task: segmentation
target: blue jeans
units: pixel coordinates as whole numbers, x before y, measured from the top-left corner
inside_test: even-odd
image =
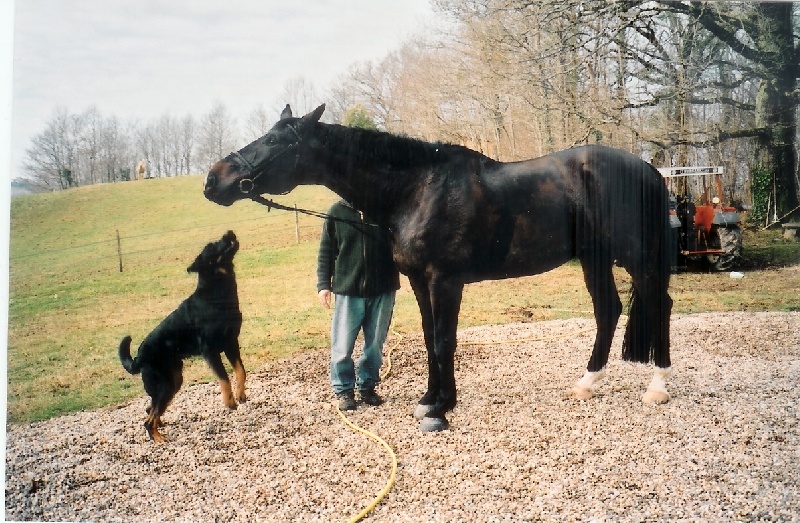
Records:
[[[374,388],[380,381],[380,369],[382,362],[382,348],[387,336],[392,316],[395,297],[395,291],[368,298],[342,295],[336,295],[331,330],[331,383],[335,394],[353,390],[357,386],[360,391]],[[352,356],[357,336],[362,329],[364,334],[364,348],[356,369]]]

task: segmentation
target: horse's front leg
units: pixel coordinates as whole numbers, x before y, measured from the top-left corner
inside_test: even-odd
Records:
[[[432,409],[439,392],[439,376],[437,371],[438,367],[436,360],[434,346],[434,326],[432,304],[427,279],[409,273],[409,281],[414,292],[420,309],[424,339],[426,348],[428,367],[428,377],[427,390],[420,400],[414,412],[415,419],[422,420]]]
[[[456,406],[456,389],[454,371],[454,359],[456,344],[458,318],[463,290],[463,283],[455,277],[432,277],[427,286],[430,299],[430,319],[432,323],[432,340],[425,334],[429,365],[429,390],[422,399],[414,415],[421,420],[420,429],[425,432],[432,432],[445,430],[450,426],[444,414]]]

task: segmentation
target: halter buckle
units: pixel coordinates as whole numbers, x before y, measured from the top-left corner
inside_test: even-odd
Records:
[[[255,186],[253,180],[248,178],[239,180],[239,187],[240,191],[244,194],[250,194],[253,190]]]

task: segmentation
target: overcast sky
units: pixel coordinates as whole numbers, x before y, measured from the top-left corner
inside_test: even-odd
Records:
[[[94,105],[103,116],[145,122],[168,113],[179,118],[189,113],[198,118],[209,111],[216,100],[221,101],[240,122],[261,103],[271,111],[288,80],[303,76],[319,90],[325,89],[354,62],[381,59],[407,39],[420,32],[433,16],[427,0],[16,0],[14,23],[13,86],[10,156],[12,179],[22,174],[20,167],[32,137],[41,132],[57,107],[64,107],[71,113],[79,113]]]

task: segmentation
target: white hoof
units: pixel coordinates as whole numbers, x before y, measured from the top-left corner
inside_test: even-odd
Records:
[[[581,400],[587,400],[592,399],[595,395],[591,389],[578,387],[577,384],[571,391],[571,395],[575,398]]]
[[[416,420],[423,420],[433,409],[433,405],[428,405],[418,404],[416,407],[413,415]]]
[[[668,392],[664,391],[652,390],[648,389],[643,396],[642,399],[643,402],[649,404],[665,404],[670,400],[670,396]]]
[[[586,371],[584,375],[575,385],[571,391],[573,397],[582,400],[587,400],[592,398],[596,395],[593,391],[593,386],[605,376],[605,370],[601,370],[596,372],[592,372]]]
[[[654,375],[645,393],[642,398],[642,402],[650,404],[662,404],[666,403],[670,400],[670,396],[666,388],[666,379],[671,373],[671,368],[656,368]]]

